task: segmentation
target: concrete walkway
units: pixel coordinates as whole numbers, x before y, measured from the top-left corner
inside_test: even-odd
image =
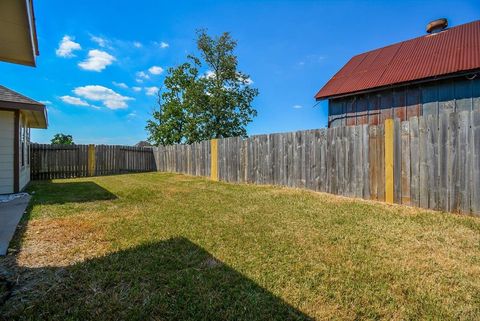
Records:
[[[0,255],[6,255],[8,248],[8,246],[15,232],[17,225],[19,222],[28,205],[30,198],[27,194],[7,202],[0,202]]]

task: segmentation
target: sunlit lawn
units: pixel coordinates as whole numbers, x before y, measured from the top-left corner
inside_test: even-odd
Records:
[[[0,264],[12,273],[11,278],[15,282],[12,295],[0,309],[0,319],[86,320],[230,320],[387,319],[480,320],[480,219],[476,218],[343,198],[306,191],[277,187],[227,184],[174,174],[148,173],[33,183],[29,190],[35,192],[31,208],[18,232],[13,246],[14,254],[0,260]]]

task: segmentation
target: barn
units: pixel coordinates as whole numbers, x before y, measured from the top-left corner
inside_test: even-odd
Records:
[[[446,19],[440,19],[427,24],[427,34],[423,36],[390,45],[354,56],[323,86],[315,96],[316,100],[328,100],[328,126],[333,127],[366,124],[376,125],[381,124],[388,118],[398,118],[402,120],[417,116],[476,110],[480,110],[480,20],[449,28]]]

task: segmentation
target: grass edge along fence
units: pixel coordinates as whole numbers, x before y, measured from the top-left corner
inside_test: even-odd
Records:
[[[31,144],[30,149],[31,180],[44,180],[62,178],[85,177],[140,172],[157,171],[153,151],[151,147],[138,147],[114,145],[62,145],[40,144]]]
[[[236,137],[206,141],[189,145],[160,146],[154,149],[157,169],[161,171],[181,173],[230,182],[280,185],[308,189],[340,195],[454,212],[480,214],[480,112],[473,111],[429,116],[413,117],[403,122],[391,119],[380,125],[361,125],[252,136],[247,138]]]

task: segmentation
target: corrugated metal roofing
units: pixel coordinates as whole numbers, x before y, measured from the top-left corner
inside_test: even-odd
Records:
[[[317,100],[386,86],[462,72],[467,72],[471,70],[480,69],[480,20],[447,29],[438,33],[423,36],[384,47],[355,56],[339,71],[325,85],[315,96]]]
[[[44,106],[43,104],[20,94],[12,90],[0,85],[0,101],[6,102],[19,103],[33,105]]]

